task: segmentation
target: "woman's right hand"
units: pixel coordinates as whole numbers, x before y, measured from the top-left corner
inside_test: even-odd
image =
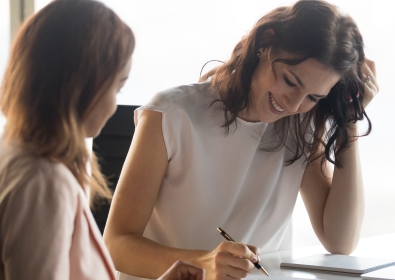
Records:
[[[205,273],[204,269],[198,267],[181,261],[178,261],[172,265],[158,280],[203,280],[204,278]]]
[[[259,248],[254,246],[250,246],[242,243],[225,241],[212,251],[195,259],[194,263],[199,266],[205,269],[206,273],[206,279],[210,280],[227,279],[232,280],[244,278],[254,269],[254,263],[259,262]]]

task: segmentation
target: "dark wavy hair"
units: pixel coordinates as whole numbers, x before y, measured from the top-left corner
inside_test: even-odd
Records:
[[[230,60],[220,66],[213,69],[203,76],[200,81],[212,80],[212,87],[220,93],[225,119],[223,126],[229,133],[229,126],[233,123],[237,123],[236,118],[239,112],[248,107],[250,100],[252,75],[259,62],[258,50],[269,48],[272,53],[280,55],[271,63],[283,63],[295,65],[309,58],[313,58],[339,75],[341,79],[330,91],[327,98],[321,99],[313,109],[306,113],[285,117],[275,122],[274,128],[278,141],[272,146],[262,148],[266,151],[274,151],[284,147],[289,134],[296,144],[294,155],[287,163],[292,164],[304,155],[307,163],[321,158],[323,164],[326,159],[341,168],[336,156],[350,146],[350,138],[355,138],[355,135],[350,135],[348,127],[357,121],[366,118],[368,123],[368,129],[364,135],[368,135],[371,130],[371,123],[362,106],[362,101],[364,94],[364,86],[361,66],[365,59],[363,39],[356,24],[349,15],[341,13],[336,6],[320,0],[301,0],[288,7],[280,7],[275,9],[259,19],[253,29],[235,46]],[[286,52],[296,59],[282,59],[281,52]],[[272,36],[266,36],[268,29],[273,29],[276,33]],[[319,150],[321,145],[325,147],[324,151]],[[307,136],[312,133],[312,138]]]
[[[97,194],[109,199],[112,195],[101,173],[95,155],[91,161],[92,178],[88,175],[87,162],[91,159],[84,141],[86,134],[82,124],[86,117],[113,82],[116,76],[131,57],[134,47],[134,37],[130,28],[110,9],[100,2],[91,0],[55,0],[27,20],[18,32],[13,45],[1,88],[0,106],[7,119],[4,135],[8,143],[21,143],[37,156],[62,163],[67,166],[81,186],[91,185],[91,197]]]

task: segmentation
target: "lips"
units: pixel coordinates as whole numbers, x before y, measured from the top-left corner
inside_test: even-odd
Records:
[[[271,106],[270,107],[274,113],[279,114],[283,114],[281,113],[285,112],[285,109],[278,103],[277,102],[274,98],[270,92],[269,95],[270,102],[269,102]]]

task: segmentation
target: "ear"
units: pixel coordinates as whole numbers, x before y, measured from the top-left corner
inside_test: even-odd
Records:
[[[276,37],[276,33],[274,29],[272,28],[267,28],[262,35],[260,42],[262,46],[266,48],[271,46],[274,44]]]
[[[263,36],[268,35],[266,36],[274,37],[276,34],[275,30],[273,28],[270,28],[266,29],[263,35]]]
[[[259,45],[262,46],[262,47],[258,49],[257,53],[258,57],[261,57],[265,55],[267,56],[271,48],[275,41],[276,33],[274,29],[272,28],[267,28],[263,33],[260,39]]]
[[[257,55],[259,58],[260,59],[264,58],[265,60],[269,59],[271,50],[273,48],[269,47],[267,48],[260,48],[257,53]]]

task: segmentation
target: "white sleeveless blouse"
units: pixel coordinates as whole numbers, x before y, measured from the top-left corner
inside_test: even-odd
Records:
[[[304,172],[303,158],[286,167],[287,160],[294,154],[285,147],[275,152],[263,152],[260,148],[264,141],[270,141],[270,131],[274,124],[246,122],[238,118],[237,125],[233,123],[227,136],[223,127],[224,119],[223,111],[217,109],[222,105],[217,102],[210,106],[217,97],[208,82],[177,87],[159,93],[146,105],[135,110],[135,122],[137,126],[141,110],[152,110],[162,112],[162,129],[169,162],[168,168],[160,188],[156,204],[145,231],[144,236],[164,245],[187,249],[199,249],[212,250],[225,240],[217,231],[217,227],[223,228],[237,241],[260,247],[262,253],[291,248],[290,239],[285,237]],[[138,279],[121,273],[119,279]]]

